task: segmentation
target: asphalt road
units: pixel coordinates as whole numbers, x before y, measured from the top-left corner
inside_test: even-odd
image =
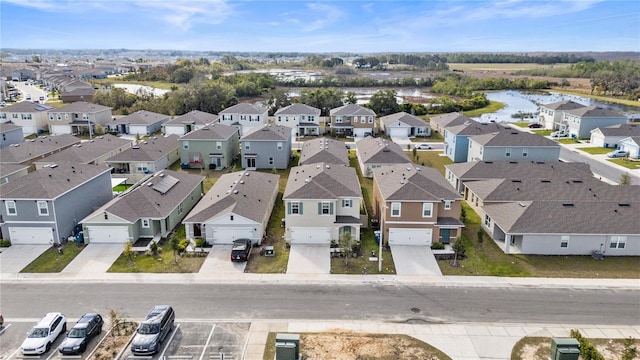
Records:
[[[607,179],[617,184],[619,182],[621,175],[626,171],[622,171],[612,166],[603,163],[597,160],[595,160],[566,148],[561,146],[560,159],[567,162],[585,162],[590,164],[591,170],[596,175]],[[636,185],[640,185],[640,177],[637,176],[629,172],[631,176],[631,184]]]
[[[565,289],[457,287],[452,288],[390,284],[332,285],[287,285],[266,284],[262,285],[208,284],[127,284],[107,283],[85,284],[79,283],[33,284],[1,284],[0,301],[4,318],[37,318],[47,311],[60,311],[74,319],[86,312],[95,311],[106,314],[113,309],[134,319],[142,318],[154,304],[170,304],[175,308],[177,320],[232,320],[236,321],[262,319],[325,320],[367,320],[409,322],[456,322],[579,324],[610,325],[637,325],[640,318],[640,293],[634,290],[586,289],[579,290]]]

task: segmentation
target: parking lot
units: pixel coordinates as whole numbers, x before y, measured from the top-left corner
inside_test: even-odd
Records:
[[[185,360],[194,359],[214,359],[237,360],[242,359],[247,345],[250,323],[246,322],[204,322],[192,321],[182,322],[176,321],[174,329],[166,338],[159,352],[153,356],[135,356],[131,353],[128,344],[120,359],[181,359]],[[107,323],[99,336],[91,341],[85,353],[81,356],[63,356],[56,349],[64,339],[63,335],[59,336],[51,347],[50,351],[40,356],[23,356],[20,350],[20,346],[29,331],[38,319],[23,319],[19,321],[5,321],[5,325],[0,335],[0,359],[6,360],[25,359],[60,360],[65,359],[85,359],[92,353],[99,343],[108,333]],[[74,321],[67,321],[67,329],[73,327]]]

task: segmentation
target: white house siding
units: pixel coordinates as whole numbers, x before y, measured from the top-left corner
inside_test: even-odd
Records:
[[[640,234],[636,235],[627,235],[627,240],[624,249],[610,248],[610,236],[598,234],[592,235],[577,234],[573,235],[569,234],[569,240],[567,248],[560,248],[561,238],[562,234],[547,235],[541,234],[528,234],[522,236],[522,241],[520,247],[521,253],[535,255],[589,255],[595,250],[604,250],[606,256],[640,256]]]
[[[205,240],[210,244],[232,244],[234,240],[242,238],[250,238],[254,244],[260,244],[262,239],[262,235],[264,231],[262,224],[236,214],[229,213],[210,220],[204,223]],[[189,228],[189,233],[193,230]]]
[[[596,132],[591,133],[590,141],[593,147],[597,147],[616,148],[620,147],[620,141],[626,137],[624,136],[605,136],[600,132],[596,131]]]

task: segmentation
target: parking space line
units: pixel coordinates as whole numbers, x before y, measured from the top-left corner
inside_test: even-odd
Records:
[[[8,359],[10,359],[14,357],[20,350],[20,348],[16,349],[11,355],[9,355]]]
[[[165,359],[165,353],[168,347],[168,346],[172,341],[180,326],[179,322],[178,325],[174,328],[170,338],[169,339],[165,344],[164,348],[161,354],[160,355],[160,359]]]
[[[11,324],[7,324],[7,325],[2,327],[0,330],[0,336],[9,326],[10,328]]]
[[[216,324],[214,324],[211,330],[206,343],[205,344],[203,351],[199,359],[199,360],[203,360],[206,350],[209,344],[213,334],[214,330],[216,326]]]

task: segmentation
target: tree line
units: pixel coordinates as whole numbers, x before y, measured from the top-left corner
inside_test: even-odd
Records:
[[[500,53],[452,53],[440,55],[446,63],[525,63],[548,64],[571,64],[581,62],[595,62],[595,58],[584,56],[577,56],[573,54],[564,53],[560,54],[544,54],[540,55],[522,54]]]

